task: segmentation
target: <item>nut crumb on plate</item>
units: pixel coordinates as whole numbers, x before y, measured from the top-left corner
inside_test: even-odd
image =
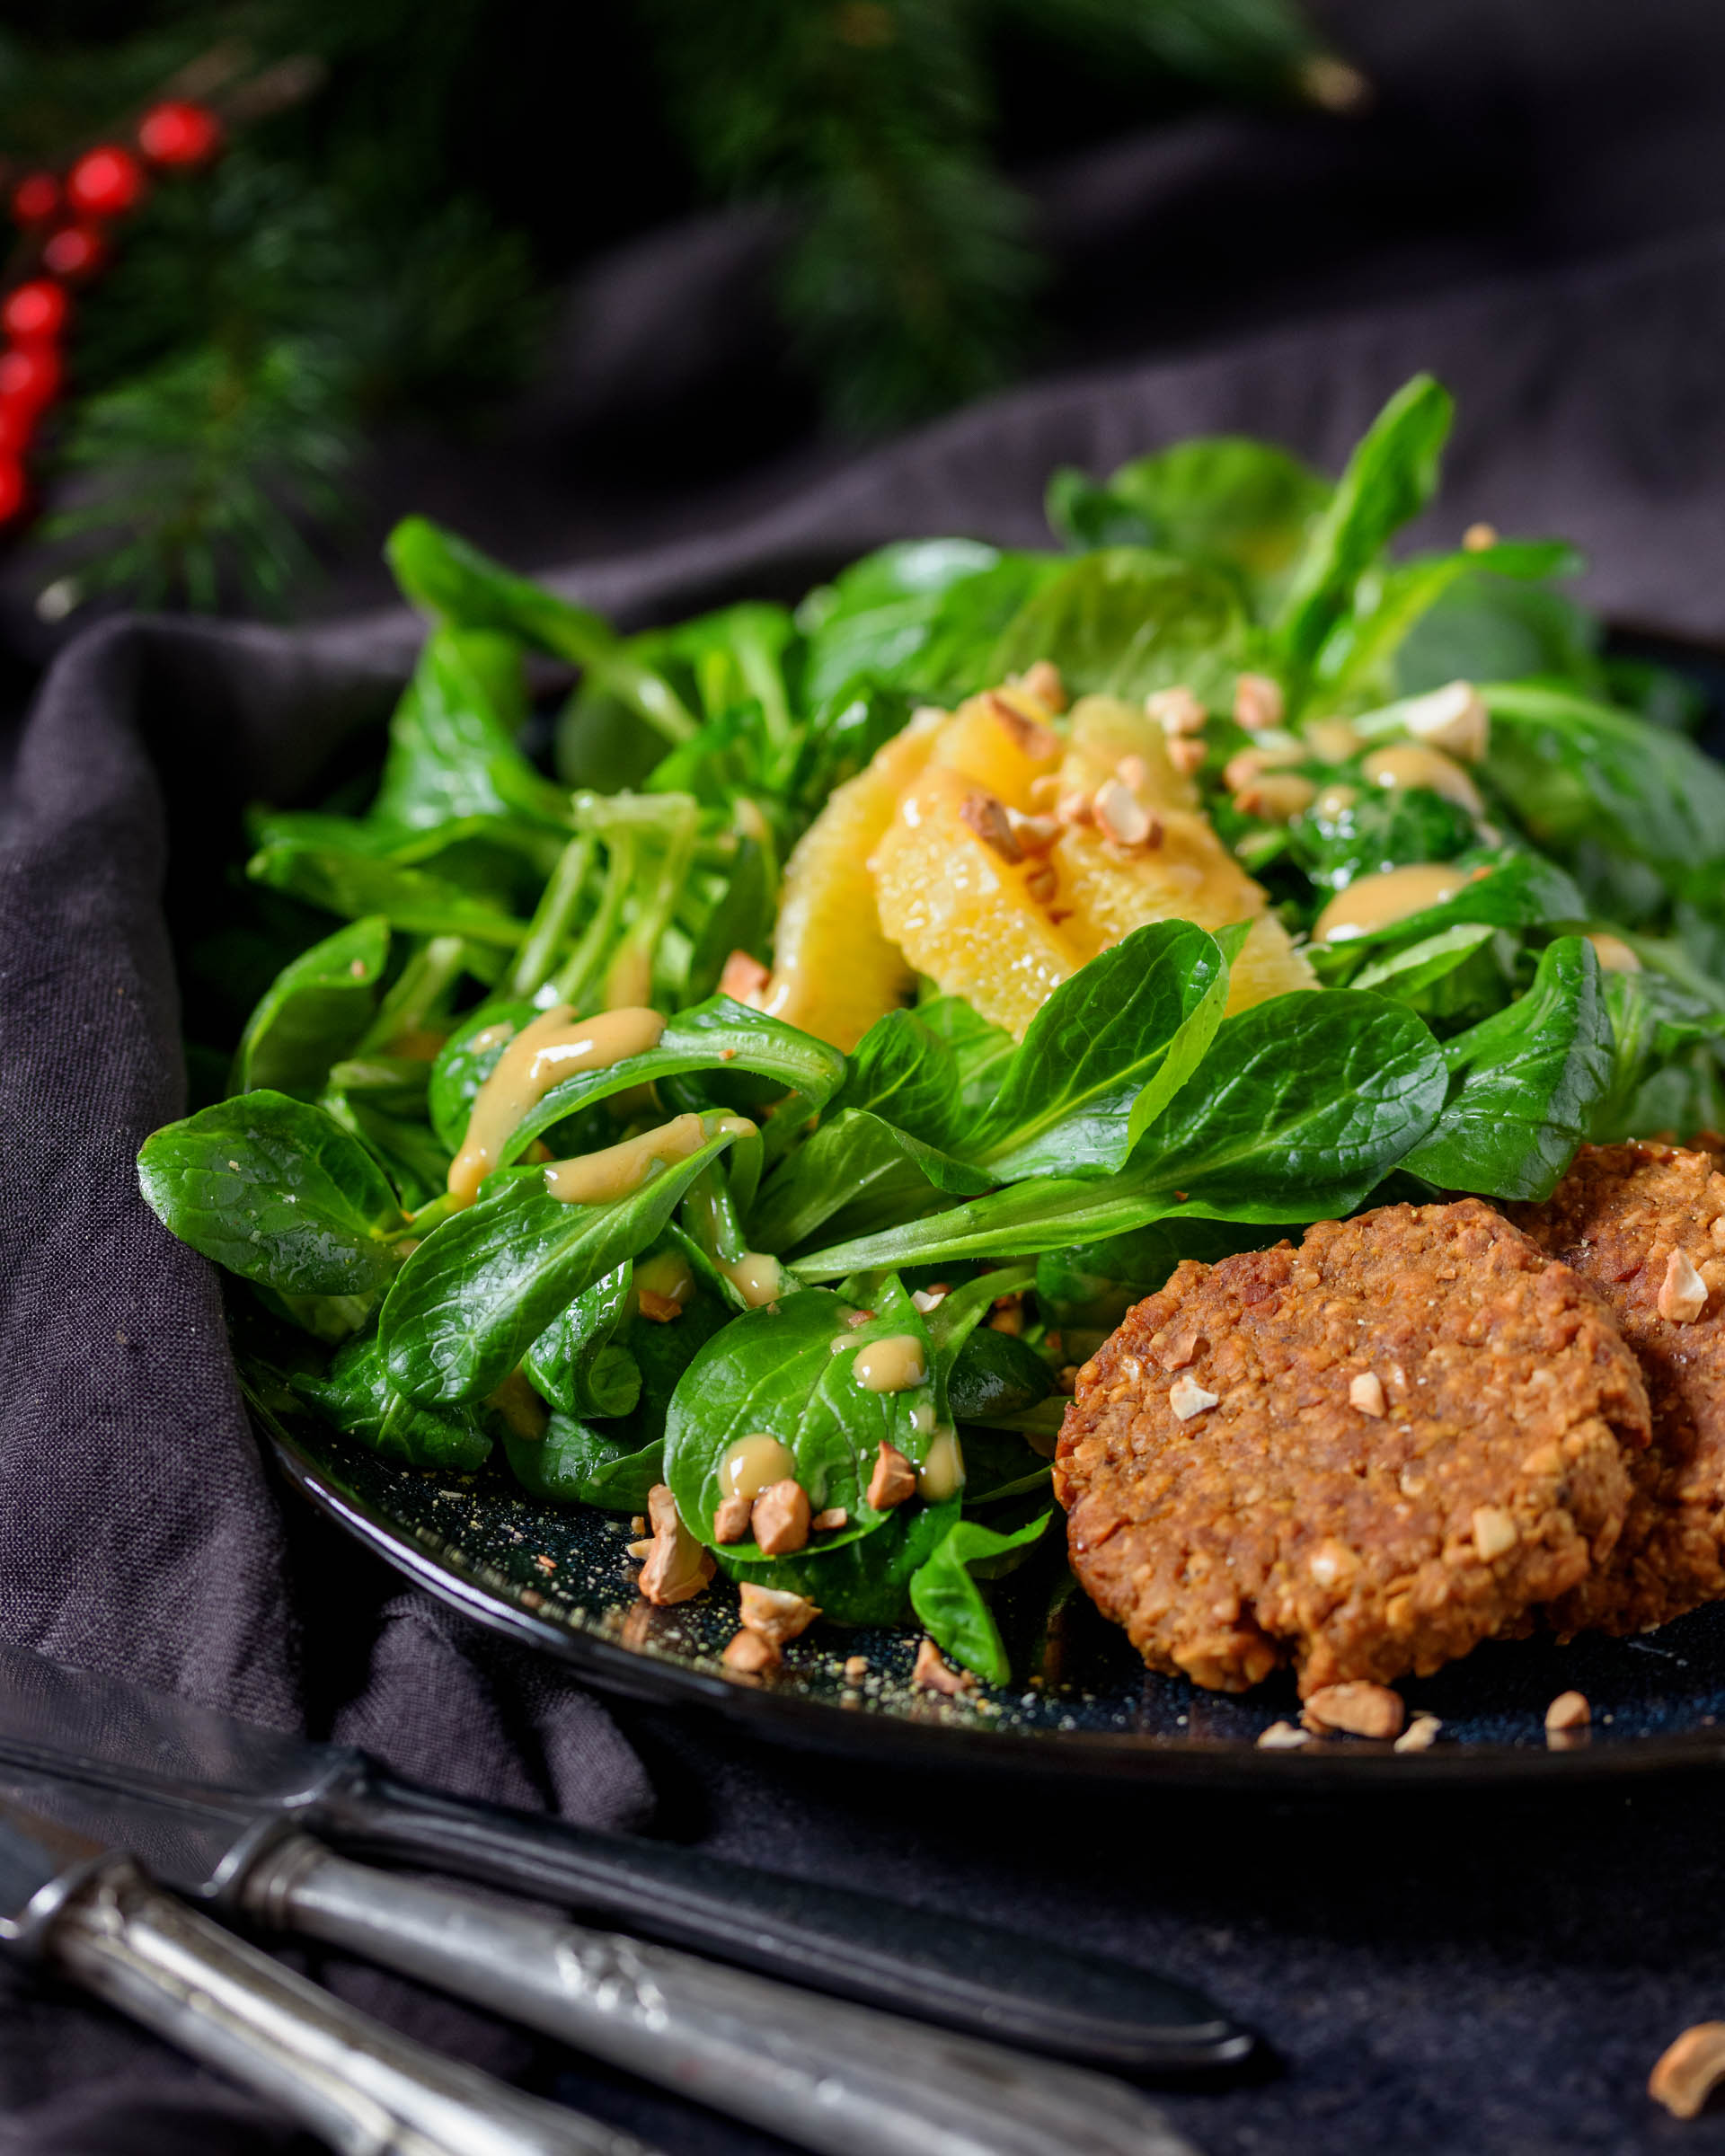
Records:
[[[1697,2024],[1683,2031],[1663,2053],[1650,2074],[1648,2094],[1674,2116],[1684,2120],[1697,2116],[1725,2076],[1725,2022],[1712,2021]]]
[[[1590,1705],[1586,1696],[1577,1690],[1569,1690],[1555,1697],[1547,1708],[1544,1719],[1544,1727],[1549,1732],[1567,1732],[1589,1726],[1591,1719]]]
[[[920,1641],[913,1671],[913,1682],[919,1686],[950,1696],[957,1696],[973,1689],[975,1681],[969,1672],[954,1670],[944,1659],[933,1639],[925,1635]]]
[[[1308,1727],[1320,1733],[1341,1733],[1377,1740],[1394,1738],[1402,1731],[1406,1707],[1400,1694],[1388,1686],[1356,1680],[1322,1687],[1309,1694],[1303,1703],[1303,1718]]]

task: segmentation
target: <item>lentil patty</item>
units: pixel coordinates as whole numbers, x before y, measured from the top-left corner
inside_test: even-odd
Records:
[[[1582,1147],[1569,1175],[1544,1205],[1513,1207],[1513,1216],[1542,1247],[1598,1287],[1641,1365],[1652,1409],[1653,1443],[1632,1464],[1633,1490],[1624,1529],[1610,1563],[1563,1597],[1550,1615],[1561,1633],[1595,1626],[1620,1633],[1646,1629],[1725,1595],[1725,1179],[1711,1155],[1651,1143]],[[1698,1293],[1705,1293],[1699,1314],[1688,1318]]]
[[[1302,1244],[1180,1266],[1163,1290],[1137,1305],[1080,1374],[1063,1425],[1055,1474],[1076,1573],[1103,1612],[1123,1624],[1148,1664],[1211,1687],[1243,1691],[1292,1658],[1304,1694],[1337,1683],[1429,1673],[1576,1585],[1615,1544],[1631,1496],[1625,1450],[1646,1447],[1650,1419],[1641,1374],[1600,1294],[1489,1206],[1471,1199],[1426,1207],[1398,1206],[1308,1229]]]

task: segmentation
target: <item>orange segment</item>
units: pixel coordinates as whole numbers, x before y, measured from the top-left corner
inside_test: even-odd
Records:
[[[1054,773],[1060,764],[1063,742],[1049,727],[1047,709],[1025,692],[1009,687],[969,699],[942,729],[934,747],[932,762],[963,773],[1008,807],[1025,814],[1032,808],[1031,788],[1036,780]]]

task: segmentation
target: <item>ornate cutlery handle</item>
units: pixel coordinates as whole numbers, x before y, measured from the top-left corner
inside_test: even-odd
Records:
[[[450,2063],[358,2011],[154,1886],[128,1859],[112,1856],[93,1866],[43,1910],[28,1941],[44,1962],[181,2048],[273,2099],[345,2156],[654,2156],[640,2142],[563,2108],[525,2096],[472,2067]]]
[[[431,1983],[826,2156],[1196,2156],[1144,2096],[1112,2079],[838,2001],[677,1951],[579,1926],[516,1904],[379,1871],[331,1853],[312,1838],[293,1833],[235,1869],[233,1896],[252,1919],[316,1937]]]

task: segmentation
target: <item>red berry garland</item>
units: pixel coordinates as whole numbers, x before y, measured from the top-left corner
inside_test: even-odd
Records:
[[[16,182],[10,196],[13,215],[40,261],[41,272],[17,285],[0,300],[0,326],[8,340],[0,352],[0,526],[17,519],[29,505],[30,489],[23,462],[39,420],[62,387],[63,364],[59,343],[71,313],[66,287],[96,274],[111,251],[103,223],[136,209],[147,188],[145,163],[128,148],[110,141],[79,155],[63,181],[49,171],[29,172]],[[208,108],[182,100],[165,100],[150,108],[139,121],[136,136],[145,161],[162,170],[187,170],[208,162],[222,146],[222,125]]]

